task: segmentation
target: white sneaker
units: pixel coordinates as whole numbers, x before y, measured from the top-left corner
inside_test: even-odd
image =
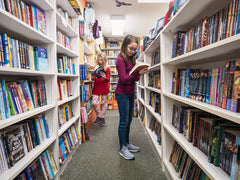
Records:
[[[139,152],[140,151],[140,147],[135,146],[131,144],[128,144],[127,147],[130,152]]]
[[[134,155],[130,153],[127,147],[125,146],[123,146],[121,150],[120,149],[119,154],[123,157],[128,160],[132,160],[135,159]]]

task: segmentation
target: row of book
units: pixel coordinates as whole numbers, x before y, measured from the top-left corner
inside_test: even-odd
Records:
[[[208,158],[208,162],[212,163],[216,166],[220,166],[227,174],[233,176],[232,179],[236,169],[239,171],[240,154],[240,149],[238,149],[238,146],[240,134],[240,125],[226,120],[194,108],[177,105],[173,105],[173,116],[172,122],[173,126],[177,128],[179,133],[181,133],[185,136],[187,140],[202,151]]]
[[[57,30],[56,34],[57,38],[57,42],[63,46],[69,49],[70,51],[72,49],[71,40],[68,36],[62,33],[61,31]]]
[[[92,139],[90,138],[93,136],[91,136],[89,131],[87,127],[87,125],[88,124],[85,123],[81,124],[81,144],[86,142],[87,139],[88,141]]]
[[[116,58],[108,58],[107,63],[108,66],[116,65]]]
[[[157,137],[157,141],[159,144],[160,146],[161,144],[161,133],[162,135],[161,130],[161,125],[157,119],[152,116],[150,120],[149,126],[150,130],[154,132],[155,133]]]
[[[72,89],[72,85],[73,87],[72,82],[73,84],[72,80],[61,79],[59,78],[57,79],[58,89],[58,95],[57,99],[59,100],[63,100],[68,98],[72,96],[73,96]]]
[[[48,62],[47,49],[37,46],[32,46],[28,44],[10,37],[5,33],[1,33],[0,36],[0,66],[14,68],[18,68],[35,70],[44,71],[48,71]]]
[[[110,82],[113,83],[117,83],[119,78],[118,76],[111,76],[110,78]]]
[[[80,101],[88,101],[92,96],[92,94],[93,84],[88,84],[84,85],[81,85],[80,88]]]
[[[72,27],[72,17],[70,17],[68,12],[63,10],[61,7],[57,7],[57,11],[60,15],[67,23],[68,24]]]
[[[64,104],[60,106],[59,105],[58,112],[58,118],[59,128],[60,128],[66,123],[73,117],[74,117],[73,108],[73,102],[69,102],[65,104]]]
[[[88,70],[88,66],[84,64],[80,64],[79,67],[79,71],[80,81],[88,80],[89,79]]]
[[[110,84],[110,86],[109,90],[111,91],[115,91],[115,90],[117,86],[117,84]]]
[[[161,95],[152,91],[150,93],[149,100],[149,104],[154,110],[154,112],[156,112],[161,115]]]
[[[34,148],[39,145],[46,139],[50,137],[49,130],[45,114],[43,114],[32,118],[33,119],[28,119],[24,121],[19,124],[14,125],[2,130],[1,132],[0,145],[0,173],[2,173],[6,170],[11,168],[12,167],[29,152]]]
[[[151,66],[153,66],[157,64],[161,63],[160,49],[156,49],[153,53],[152,55]]]
[[[110,66],[110,72],[111,74],[115,74],[118,75],[118,73],[116,67],[117,66]]]
[[[117,57],[119,55],[120,51],[121,50],[108,50],[110,51],[105,51],[105,55],[111,57]]]
[[[74,60],[71,58],[67,56],[61,56],[63,57],[58,57],[57,60],[58,69],[58,73],[69,74],[76,75],[76,65],[75,60]]]
[[[240,112],[240,100],[238,96],[239,89],[240,60],[230,60],[225,63],[224,67],[221,67],[209,69],[177,69],[176,72],[173,72],[172,93],[185,97],[204,102],[210,104],[235,112]]]
[[[192,28],[187,32],[176,32],[174,36],[172,52],[172,58],[173,58],[186,53],[205,46],[232,36],[240,33],[240,28],[239,24],[240,16],[240,0],[232,0],[227,6],[216,13],[212,16],[203,18],[196,26]]]
[[[85,20],[79,20],[79,36],[82,38],[86,36],[86,34],[85,31],[86,33],[85,27],[86,29]]]
[[[82,123],[87,123],[88,119],[88,115],[87,110],[85,106],[84,106],[80,108],[81,120]]]
[[[160,71],[156,71],[152,72],[149,72],[148,75],[148,85],[149,87],[153,87],[156,88],[161,89],[161,76]]]
[[[5,80],[0,79],[0,120],[3,120],[15,115],[18,114],[33,110],[34,109],[42,106],[47,105],[47,101],[45,84],[44,80],[35,80],[31,81],[23,80],[15,82],[11,82],[5,83]]]
[[[115,93],[109,93],[108,96],[107,100],[115,100]]]
[[[105,44],[105,48],[112,48],[121,47],[122,43],[122,40],[120,39],[110,39],[106,37],[104,38]]]
[[[144,126],[145,124],[145,109],[144,105],[140,103],[139,106],[138,115],[141,120],[143,123]]]
[[[35,179],[48,180],[53,179],[57,171],[57,166],[51,149],[47,149],[38,157],[25,169],[13,180],[26,180]]]
[[[37,7],[31,4],[26,3],[22,0],[0,0],[0,8],[1,8],[23,21],[37,30],[45,34],[47,34],[46,26],[46,22],[45,13]]]
[[[79,142],[80,138],[80,131],[78,129],[76,124],[73,124],[59,139],[59,149],[60,157],[59,155],[60,166],[63,165],[64,161],[71,152]]]
[[[210,179],[206,174],[193,160],[181,146],[175,141],[174,140],[172,151],[170,155],[169,162],[171,162],[173,166],[173,167],[178,174],[178,177],[182,179],[183,180],[191,179],[198,180],[210,180]]]
[[[86,107],[87,113],[91,112],[92,108],[93,110],[92,99],[87,100],[89,101],[84,101],[84,107]]]

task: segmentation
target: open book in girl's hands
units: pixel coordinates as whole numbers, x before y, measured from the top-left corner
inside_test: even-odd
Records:
[[[101,73],[105,73],[106,75],[106,72],[102,66],[97,65],[94,69],[95,70],[89,70],[89,73],[93,75],[97,78],[101,78],[101,76],[102,78]]]
[[[146,63],[139,61],[134,65],[134,66],[130,72],[129,75],[130,75],[142,69],[149,67],[150,65]]]

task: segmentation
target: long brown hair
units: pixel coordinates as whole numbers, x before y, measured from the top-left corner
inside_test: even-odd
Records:
[[[103,61],[103,67],[106,72],[107,66],[107,59],[105,53],[101,52],[97,55],[97,63],[96,61],[97,65],[99,65],[98,61],[98,57],[102,57]]]
[[[123,41],[120,51],[119,55],[123,57],[126,63],[131,62],[134,64],[136,63],[136,59],[137,53],[136,51],[135,54],[132,56],[128,56],[127,52],[127,48],[129,44],[134,43],[134,42],[138,44],[138,41],[136,37],[131,35],[126,35],[124,39],[123,40]]]

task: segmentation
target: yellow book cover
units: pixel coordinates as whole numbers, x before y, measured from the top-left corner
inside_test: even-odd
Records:
[[[77,127],[75,123],[74,126],[78,137],[79,140],[80,138],[80,136],[78,128]]]
[[[29,48],[30,46],[29,50],[30,48],[30,60],[31,64],[30,69],[35,70],[35,65],[34,54],[34,50],[33,46],[30,45]]]
[[[64,117],[63,118],[65,119],[63,119],[66,124],[67,120],[67,117],[65,107],[66,109],[66,104],[61,107],[63,107],[62,112],[63,110],[63,115]]]
[[[64,143],[66,148],[67,148],[68,153],[69,155],[71,151],[70,147],[70,144],[68,143],[66,134],[63,134]]]
[[[48,155],[49,154],[52,166],[53,166],[54,172],[57,170],[56,164],[51,150],[49,148],[47,151]]]
[[[12,42],[9,36],[8,38],[7,36],[8,40],[8,44],[9,58],[10,65],[11,69],[13,67],[12,60],[13,62],[12,55],[12,43],[10,42]]]

